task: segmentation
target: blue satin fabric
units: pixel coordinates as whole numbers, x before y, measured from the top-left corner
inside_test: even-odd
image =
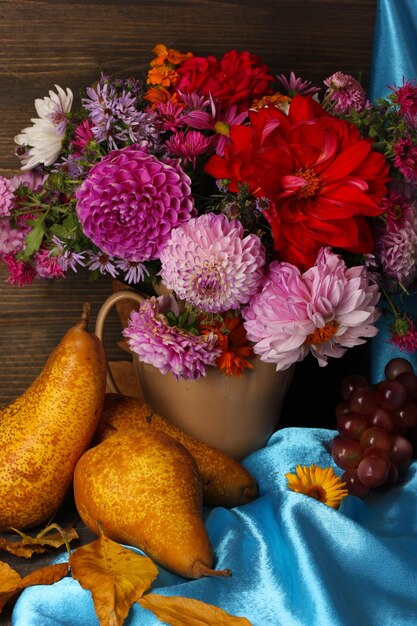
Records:
[[[386,97],[390,91],[389,86],[402,85],[403,79],[411,81],[417,78],[417,0],[378,0],[377,5],[372,64],[369,91],[370,100]],[[399,350],[387,341],[391,335],[389,327],[393,321],[392,316],[387,314],[382,316],[377,325],[380,330],[377,336],[370,342],[371,352],[370,383],[375,384],[384,378],[384,366],[391,358],[398,357],[409,359],[417,373],[417,353],[412,354]],[[417,319],[417,296],[406,298],[407,308],[413,319]],[[398,297],[393,297],[395,303],[403,310],[404,306]]]
[[[390,91],[388,86],[401,85],[404,78],[410,80],[417,78],[417,0],[378,0],[375,29],[371,79],[370,83],[369,96],[371,100],[385,97]]]
[[[375,491],[363,500],[350,496],[344,499],[339,510],[335,510],[311,498],[288,490],[285,474],[294,471],[297,464],[332,466],[339,475],[342,471],[334,466],[328,446],[336,431],[295,427],[283,429],[274,434],[265,448],[250,455],[243,463],[259,482],[261,496],[250,504],[230,510],[215,508],[207,510],[206,523],[216,557],[216,568],[232,568],[232,578],[183,579],[161,568],[151,590],[163,594],[196,598],[220,607],[234,615],[244,616],[255,626],[415,626],[417,622],[417,462],[412,463],[403,483],[384,493]],[[14,609],[12,626],[98,626],[91,597],[74,579],[67,578],[51,586],[31,587],[23,592]],[[149,612],[134,604],[125,622],[126,626],[155,626],[161,623]]]

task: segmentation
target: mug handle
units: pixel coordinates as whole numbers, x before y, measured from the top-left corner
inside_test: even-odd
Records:
[[[107,316],[113,306],[120,301],[128,299],[136,302],[140,304],[144,302],[147,298],[136,291],[129,289],[124,289],[114,293],[105,300],[98,313],[95,326],[95,333],[102,342],[104,337],[104,327]],[[112,374],[109,365],[107,368],[107,385],[110,391],[114,393],[121,393]]]

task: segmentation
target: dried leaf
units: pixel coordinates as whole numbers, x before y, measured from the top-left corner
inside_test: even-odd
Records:
[[[65,530],[61,529],[57,524],[52,524],[38,533],[36,537],[32,537],[16,529],[12,529],[22,537],[20,541],[4,538],[0,538],[0,550],[6,551],[20,557],[29,558],[34,554],[45,553],[50,547],[54,548],[58,548],[79,537],[74,527]],[[59,529],[53,533],[49,531]]]
[[[23,578],[6,563],[0,561],[0,613],[9,599],[10,599],[25,588],[34,585],[50,585],[60,580],[66,576],[68,572],[68,563],[62,563],[49,565],[34,571]]]
[[[152,560],[128,549],[102,535],[100,538],[87,545],[78,548],[71,554],[70,563],[73,578],[77,579],[83,588],[91,592],[93,599],[96,613],[102,626],[117,626],[122,625],[132,604],[137,601],[150,586],[158,574],[158,570]]]
[[[176,596],[164,596],[152,593],[144,596],[139,600],[141,606],[153,612],[159,620],[171,626],[251,626],[251,622],[245,618],[233,616],[218,607],[203,602],[199,600]]]

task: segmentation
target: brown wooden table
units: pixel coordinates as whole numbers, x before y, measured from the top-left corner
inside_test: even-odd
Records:
[[[140,76],[153,56],[151,50],[156,43],[163,42],[172,47],[199,55],[221,55],[231,48],[246,49],[261,56],[274,73],[295,73],[318,83],[338,69],[361,77],[365,86],[369,79],[376,0],[207,0],[183,0],[179,2],[164,0],[96,0],[1,0],[0,8],[0,175],[7,176],[16,172],[18,167],[13,137],[29,124],[34,114],[33,100],[44,96],[56,84],[71,88],[77,99],[80,89],[95,81],[101,69],[119,76]],[[37,281],[30,288],[20,289],[4,284],[5,269],[0,267],[0,406],[12,401],[28,387],[42,368],[49,354],[69,327],[78,319],[84,301],[92,304],[91,329],[101,304],[110,292],[109,278],[103,277],[91,284],[85,271],[61,281]],[[108,320],[105,340],[109,361],[125,360],[127,355],[116,346],[121,337],[119,320],[115,311]],[[24,573],[39,562],[27,562],[1,555],[7,561]],[[59,514],[67,520],[75,515],[70,505]],[[0,616],[0,625],[10,624],[10,609]],[[88,537],[77,521],[83,541]]]

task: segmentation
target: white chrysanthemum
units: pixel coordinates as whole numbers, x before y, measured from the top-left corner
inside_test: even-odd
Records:
[[[33,125],[24,129],[14,140],[19,145],[27,149],[22,158],[22,170],[32,169],[40,164],[48,166],[54,163],[60,153],[67,124],[67,114],[71,109],[73,98],[72,91],[68,88],[64,91],[61,87],[55,85],[57,92],[49,91],[49,96],[35,100],[35,108],[39,117],[31,119]]]
[[[161,266],[160,274],[166,287],[173,290],[182,299],[207,312],[220,312],[237,308],[246,303],[257,290],[263,275],[263,266],[265,262],[265,251],[260,239],[255,233],[245,236],[242,224],[237,220],[229,220],[222,214],[208,213],[188,221],[173,229],[167,244],[160,254]]]

